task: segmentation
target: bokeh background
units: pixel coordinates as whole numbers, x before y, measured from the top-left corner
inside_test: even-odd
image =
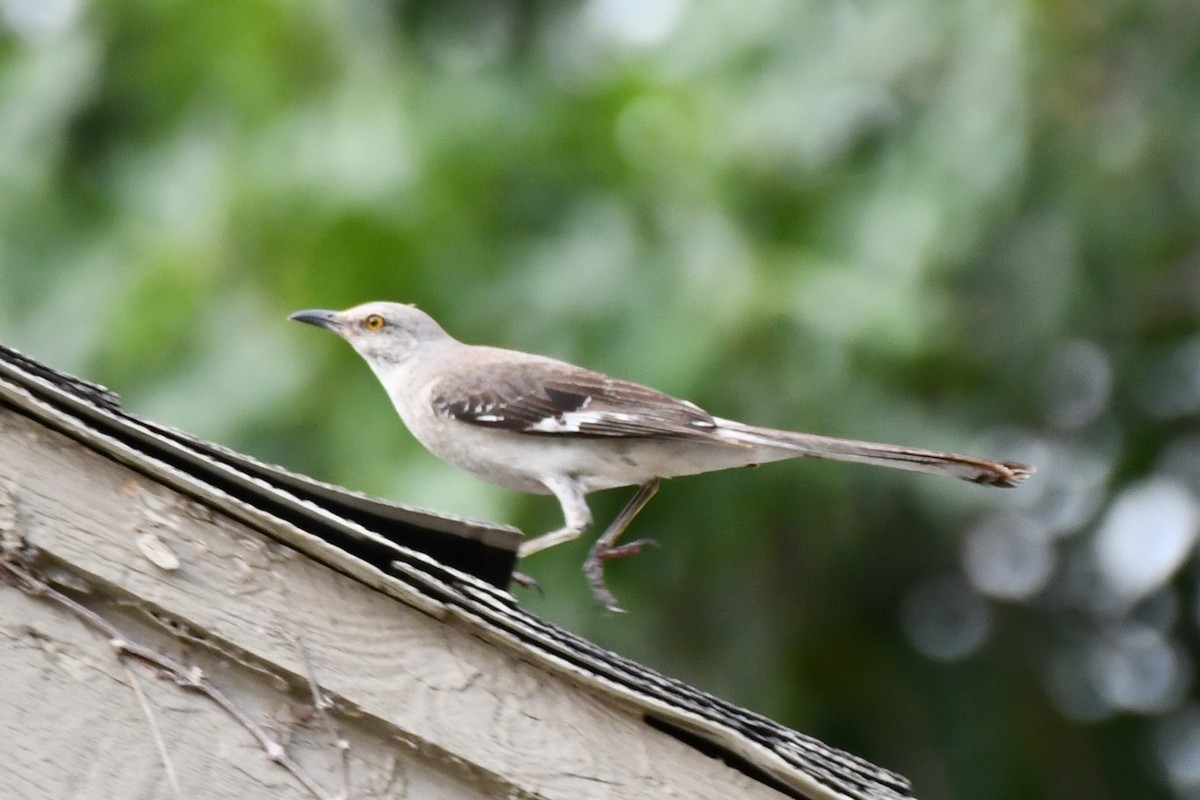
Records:
[[[634,658],[911,776],[920,798],[1200,798],[1200,705],[1196,693],[1200,504],[1200,7],[1190,0],[720,0],[382,2],[371,0],[0,0],[0,341],[121,392],[130,409],[281,464],[394,500],[543,531],[560,524],[556,502],[491,488],[432,459],[404,432],[366,366],[339,340],[283,320],[288,311],[386,298],[418,303],[462,339],[549,353],[690,398],[722,415],[779,426],[1028,460],[1041,470],[1023,489],[1002,491],[860,466],[807,462],[670,481],[633,529],[663,545],[607,571],[628,615],[607,617],[592,606],[578,571],[587,542],[558,547],[523,565],[547,591],[520,595],[534,611]],[[611,517],[627,496],[616,491],[593,498],[598,519]]]

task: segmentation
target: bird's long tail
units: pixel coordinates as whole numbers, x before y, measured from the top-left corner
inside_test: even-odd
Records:
[[[718,435],[755,446],[788,451],[800,456],[864,463],[961,479],[992,486],[1011,487],[1018,485],[1035,471],[1034,466],[878,443],[867,442],[752,426],[729,420],[717,419]]]

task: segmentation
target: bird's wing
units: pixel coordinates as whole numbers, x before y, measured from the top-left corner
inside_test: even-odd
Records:
[[[465,423],[533,435],[691,439],[711,439],[716,425],[711,415],[695,405],[638,384],[613,378],[559,361],[515,354],[489,363],[473,364],[469,374],[447,374],[434,385],[431,397],[435,411]]]

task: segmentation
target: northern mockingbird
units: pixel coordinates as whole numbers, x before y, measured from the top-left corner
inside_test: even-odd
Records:
[[[992,486],[1013,487],[1035,471],[1028,465],[760,427],[716,417],[688,401],[547,357],[491,347],[465,344],[448,335],[434,319],[411,305],[375,301],[343,311],[303,310],[288,318],[330,330],[348,341],[374,371],[408,429],[429,451],[456,466],[500,486],[522,492],[554,495],[563,507],[564,527],[525,542],[518,551],[520,558],[579,537],[593,521],[585,495],[598,490],[633,485],[639,490],[590,549],[583,568],[597,602],[608,609],[619,610],[603,579],[603,560],[638,552],[647,540],[616,545],[625,528],[656,492],[661,479],[801,457],[813,457],[865,463],[958,478]]]

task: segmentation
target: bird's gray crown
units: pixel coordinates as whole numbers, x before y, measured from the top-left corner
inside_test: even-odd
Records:
[[[341,311],[332,311],[320,309],[299,311],[289,315],[291,319],[327,329],[347,340],[364,359],[374,366],[398,364],[408,359],[417,348],[428,343],[450,340],[449,336],[434,319],[412,305],[392,302],[370,302]]]

